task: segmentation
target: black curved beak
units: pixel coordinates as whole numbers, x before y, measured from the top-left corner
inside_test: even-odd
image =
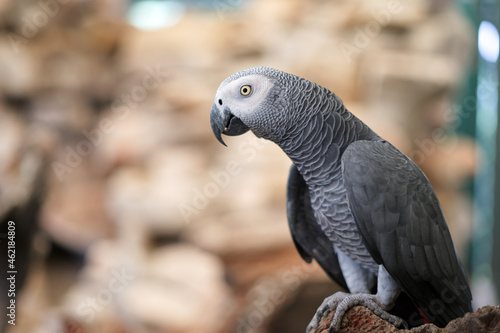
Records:
[[[226,146],[227,146],[223,140],[221,135],[224,134],[230,136],[235,136],[240,135],[245,133],[250,129],[240,119],[233,115],[227,107],[221,112],[218,108],[214,102],[211,110],[210,117],[210,121],[213,133],[219,142]]]

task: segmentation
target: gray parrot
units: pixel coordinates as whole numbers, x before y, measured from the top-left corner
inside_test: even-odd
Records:
[[[221,133],[230,136],[240,135],[250,130],[258,137],[270,140],[278,145],[292,161],[287,188],[287,215],[292,237],[300,255],[309,263],[314,258],[330,277],[350,292],[338,292],[324,300],[307,328],[308,332],[317,326],[325,311],[336,310],[330,330],[340,328],[343,316],[347,310],[356,305],[362,305],[397,326],[417,326],[429,321],[443,328],[451,320],[472,311],[471,304],[472,297],[465,272],[455,251],[452,239],[435,192],[424,174],[415,163],[348,111],[338,97],[327,89],[303,78],[268,67],[255,67],[238,72],[224,80],[218,89],[210,115],[211,127],[216,138],[225,145]],[[412,307],[411,313],[401,315],[399,309]]]

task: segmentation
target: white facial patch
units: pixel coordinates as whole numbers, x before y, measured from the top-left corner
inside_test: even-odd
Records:
[[[216,95],[215,103],[221,108],[228,107],[235,116],[240,117],[244,117],[245,114],[251,113],[253,109],[261,103],[267,96],[269,91],[272,86],[272,81],[266,77],[261,75],[249,75],[240,78],[227,84],[222,87],[220,87]],[[247,96],[241,95],[241,87],[249,85],[251,92]],[[219,101],[223,104],[221,106]]]

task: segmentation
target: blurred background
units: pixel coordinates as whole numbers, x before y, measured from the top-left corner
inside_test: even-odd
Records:
[[[101,332],[105,333],[152,332],[303,332],[321,300],[339,289],[315,264],[306,265],[295,250],[287,227],[285,196],[289,160],[277,147],[250,134],[226,139],[229,149],[216,142],[209,126],[209,113],[218,85],[229,75],[247,67],[266,65],[299,75],[329,88],[342,98],[347,108],[418,163],[430,179],[440,199],[457,249],[472,280],[475,307],[498,304],[500,285],[500,191],[497,123],[498,105],[499,1],[470,0],[334,0],[186,0],[182,1],[70,0],[0,0],[0,269],[0,308],[4,309],[15,299],[15,326],[8,324],[10,310],[0,316],[0,331],[18,333]],[[15,261],[8,257],[8,231],[15,230]],[[13,297],[7,271],[16,270]]]

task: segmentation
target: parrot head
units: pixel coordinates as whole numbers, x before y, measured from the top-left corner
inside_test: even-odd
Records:
[[[282,113],[288,109],[289,99],[287,95],[287,89],[283,89],[285,80],[289,80],[288,76],[294,77],[293,75],[274,69],[266,67],[254,67],[232,75],[222,82],[217,91],[210,115],[211,126],[214,134],[218,141],[225,145],[221,135],[235,136],[243,134],[250,130],[257,136],[272,139],[278,137],[285,128],[290,117]]]

